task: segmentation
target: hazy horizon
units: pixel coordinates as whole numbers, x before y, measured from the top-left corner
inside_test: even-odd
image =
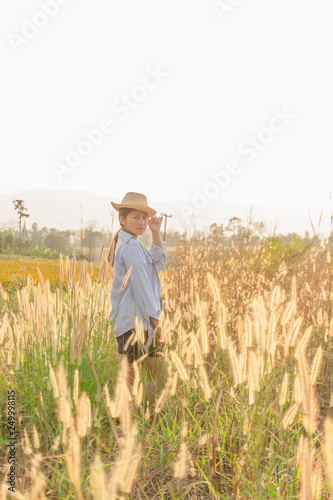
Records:
[[[210,225],[214,223],[226,225],[231,217],[240,217],[245,225],[250,212],[251,206],[253,206],[252,216],[256,222],[262,221],[266,224],[268,232],[272,232],[276,223],[278,223],[276,233],[286,234],[293,231],[303,236],[306,230],[312,235],[312,230],[308,212],[309,207],[314,226],[317,231],[321,209],[324,208],[322,219],[318,233],[327,239],[330,233],[330,210],[328,204],[316,205],[300,205],[284,202],[279,205],[264,203],[253,203],[253,205],[225,203],[213,200],[206,209],[200,210],[199,215],[184,216],[180,213],[184,205],[190,200],[181,200],[174,202],[153,201],[148,200],[149,204],[160,213],[166,213],[173,216],[167,220],[167,229],[172,229],[182,232],[186,227],[190,234],[194,229],[201,230],[208,229]],[[102,197],[90,192],[66,190],[64,191],[36,189],[9,193],[0,193],[0,226],[17,222],[16,214],[12,200],[18,198],[23,199],[30,217],[25,220],[27,229],[35,222],[40,227],[53,227],[59,229],[78,229],[81,224],[81,211],[80,206],[82,203],[82,216],[84,226],[91,220],[96,220],[98,226],[111,226],[111,214],[114,214],[114,229],[119,227],[117,212],[111,206],[110,201],[120,202],[119,197],[108,196]],[[164,226],[164,220],[161,227],[163,232]]]

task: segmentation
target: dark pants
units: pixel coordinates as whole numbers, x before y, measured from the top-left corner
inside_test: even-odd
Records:
[[[125,346],[128,340],[134,333],[134,329],[132,329],[117,337],[116,338],[118,345],[118,354],[128,354],[128,362],[132,364],[134,360],[138,359],[142,356],[146,354],[144,347],[141,343],[142,342],[136,341],[132,346],[130,342],[126,350],[125,351]],[[157,357],[159,352],[163,351],[157,347],[153,347],[153,343],[149,348],[148,355],[150,357]],[[148,333],[146,330],[144,333],[145,345],[148,340]]]

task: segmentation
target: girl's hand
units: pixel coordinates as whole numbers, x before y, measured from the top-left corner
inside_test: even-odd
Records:
[[[153,233],[159,233],[161,229],[161,225],[162,223],[163,217],[159,217],[155,216],[154,217],[150,217],[148,220],[148,225],[150,229]]]

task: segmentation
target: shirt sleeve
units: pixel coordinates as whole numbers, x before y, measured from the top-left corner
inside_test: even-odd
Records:
[[[152,242],[149,251],[154,261],[158,271],[162,271],[165,267],[166,261],[166,243],[162,241],[162,244],[164,248],[164,250],[163,250],[157,245],[153,243]]]
[[[140,311],[142,316],[146,317],[149,325],[149,316],[160,319],[161,310],[158,303],[156,302],[149,279],[147,264],[144,256],[139,246],[133,245],[128,245],[123,254],[123,258],[127,271],[132,265],[132,268],[129,279],[132,286],[135,302]]]

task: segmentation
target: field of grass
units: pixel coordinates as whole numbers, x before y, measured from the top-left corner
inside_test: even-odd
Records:
[[[90,499],[101,500],[124,499],[297,499],[314,500],[333,498],[333,268],[329,251],[310,248],[289,259],[275,253],[272,245],[264,242],[260,247],[249,249],[183,245],[177,249],[177,263],[161,273],[165,346],[164,353],[170,376],[156,403],[143,414],[136,409],[142,404],[144,378],[138,362],[132,394],[127,391],[124,372],[119,373],[116,343],[109,321],[112,273],[106,262],[99,262],[99,275],[93,281],[86,263],[82,264],[77,276],[75,262],[61,260],[58,264],[60,280],[53,290],[42,270],[38,275],[38,283],[28,276],[26,284],[9,291],[0,286],[1,437],[0,445],[1,467],[0,500],[7,498],[10,467],[8,463],[9,424],[15,424],[15,468],[16,494],[9,498],[30,499]],[[15,396],[9,398],[6,391],[15,391]],[[13,293],[16,299],[14,312],[12,308]]]

